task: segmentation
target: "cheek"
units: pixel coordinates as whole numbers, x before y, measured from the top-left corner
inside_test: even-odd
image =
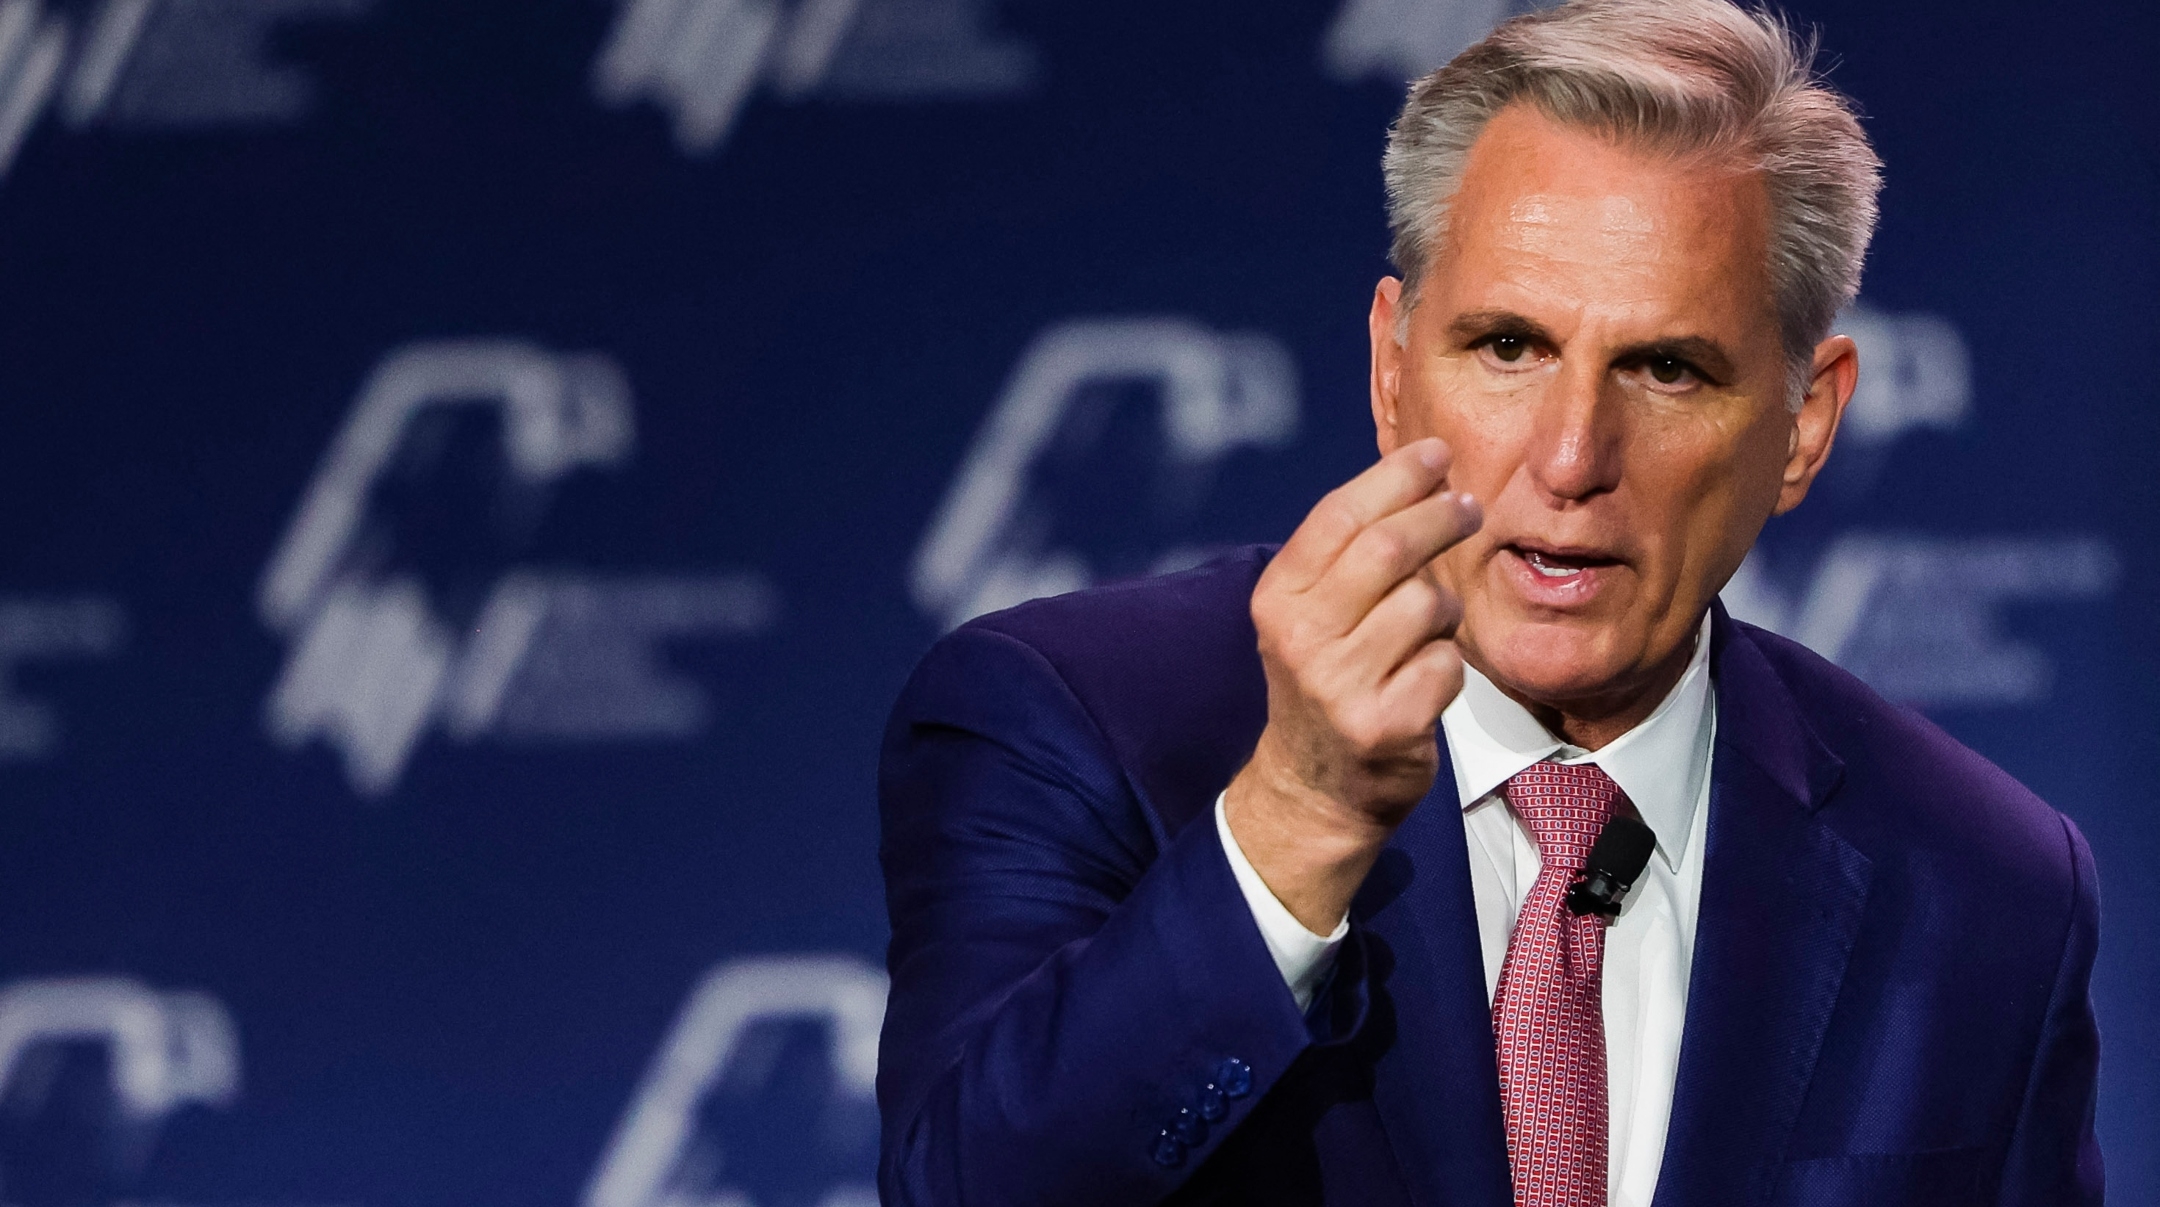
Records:
[[[1397,392],[1396,427],[1404,443],[1433,435],[1441,435],[1447,426],[1445,411],[1454,394],[1445,369],[1410,353],[1404,353]]]
[[[1751,540],[1772,512],[1780,494],[1791,424],[1782,405],[1733,435],[1715,469],[1715,489],[1724,500],[1729,522],[1725,526]]]
[[[1449,357],[1425,365],[1415,381],[1415,394],[1405,391],[1404,419],[1415,414],[1416,436],[1436,435],[1448,443],[1452,455],[1449,488],[1469,492],[1490,508],[1519,463],[1536,402],[1527,386],[1506,392],[1491,390],[1484,374],[1465,358]]]
[[[1686,468],[1669,475],[1660,493],[1670,521],[1663,526],[1676,545],[1669,549],[1663,575],[1676,597],[1699,591],[1706,598],[1733,569],[1769,515],[1777,499],[1780,461],[1763,456],[1766,445],[1760,430],[1741,433],[1704,433],[1712,438],[1680,442],[1661,460],[1667,465]]]

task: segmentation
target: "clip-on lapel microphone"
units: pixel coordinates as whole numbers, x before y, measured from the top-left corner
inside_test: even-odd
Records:
[[[1577,915],[1596,914],[1610,921],[1620,913],[1624,897],[1644,870],[1656,843],[1654,834],[1646,824],[1630,816],[1615,813],[1602,829],[1582,869],[1573,881],[1566,898],[1566,906]]]

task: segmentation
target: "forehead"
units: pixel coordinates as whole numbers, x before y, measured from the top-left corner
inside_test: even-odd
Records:
[[[1563,125],[1519,104],[1495,117],[1471,149],[1435,270],[1444,291],[1479,295],[1461,299],[1466,306],[1562,307],[1662,324],[1772,323],[1768,274],[1769,203],[1759,173],[1637,150],[1596,132]]]

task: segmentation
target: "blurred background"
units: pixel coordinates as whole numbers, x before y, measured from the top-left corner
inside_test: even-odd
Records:
[[[983,609],[1284,536],[1316,496],[1369,461],[1364,315],[1386,243],[1376,159],[1405,79],[1447,59],[1511,9],[1493,0],[0,0],[0,1203],[202,1207],[820,1207],[870,1204],[883,923],[872,774],[883,714],[915,659],[942,630]],[[2160,856],[2160,389],[2160,121],[2155,20],[2143,5],[2089,0],[1804,0],[1889,166],[1883,221],[1851,332],[1867,366],[1830,478],[1799,513],[1774,523],[1726,600],[1921,709],[2073,816],[2093,842],[2109,895],[2098,989],[2106,1047],[2101,1121],[2117,1203],[2160,1203],[2160,924],[2142,899]]]

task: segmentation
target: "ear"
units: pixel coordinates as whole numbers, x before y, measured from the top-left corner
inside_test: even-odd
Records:
[[[1396,337],[1402,298],[1402,282],[1395,277],[1383,277],[1376,285],[1368,319],[1370,347],[1370,383],[1371,405],[1376,431],[1376,442],[1382,457],[1391,454],[1402,444],[1398,423],[1399,386],[1404,350]]]
[[[1844,412],[1855,390],[1859,371],[1858,349],[1848,336],[1833,335],[1817,346],[1813,357],[1811,378],[1801,406],[1794,419],[1778,502],[1773,514],[1781,515],[1800,505],[1828,459]]]

